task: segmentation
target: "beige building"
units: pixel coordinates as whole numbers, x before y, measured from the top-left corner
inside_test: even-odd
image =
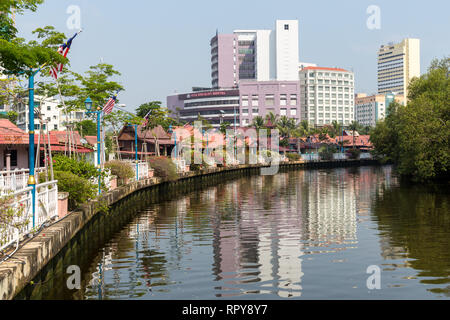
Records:
[[[378,53],[378,94],[384,94],[392,92],[396,94],[400,94],[407,97],[407,88],[410,82],[413,77],[420,77],[420,39],[405,38],[402,42],[396,44],[392,43],[386,45],[382,45]]]
[[[378,121],[383,120],[387,114],[387,109],[391,102],[395,100],[397,103],[404,104],[404,95],[395,95],[391,93],[383,94],[368,95],[364,93],[359,93],[355,95],[355,120],[364,126],[374,127]]]

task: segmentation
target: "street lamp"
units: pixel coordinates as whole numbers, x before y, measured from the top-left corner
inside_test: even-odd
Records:
[[[101,147],[100,126],[101,115],[102,111],[100,107],[97,107],[97,111],[93,111],[93,101],[92,101],[89,96],[85,101],[86,114],[96,113],[97,117],[97,160],[99,174],[98,177],[98,187],[99,185],[98,191],[100,195],[101,193],[101,153],[100,151]]]

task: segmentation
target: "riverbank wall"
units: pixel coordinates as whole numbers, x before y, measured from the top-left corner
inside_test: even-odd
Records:
[[[0,300],[12,299],[36,281],[44,283],[51,280],[57,273],[59,276],[66,275],[65,267],[74,264],[80,265],[80,260],[86,259],[86,253],[79,248],[91,247],[95,249],[97,244],[102,241],[101,237],[90,237],[94,234],[105,234],[103,229],[107,228],[114,229],[113,223],[120,226],[122,219],[126,219],[129,215],[122,212],[130,213],[135,211],[149,203],[162,201],[178,194],[192,191],[244,176],[260,174],[262,165],[241,165],[232,167],[210,168],[200,171],[180,174],[177,180],[169,181],[158,178],[152,178],[133,182],[106,193],[98,199],[84,204],[76,211],[44,229],[31,239],[22,244],[12,257],[0,264]],[[371,160],[346,160],[342,161],[296,162],[280,163],[279,172],[285,172],[291,170],[321,168],[354,167],[368,165],[378,165],[377,161]],[[113,207],[124,216],[118,218],[113,218],[114,214],[109,214],[104,208]],[[40,292],[32,296],[39,298],[45,294]]]

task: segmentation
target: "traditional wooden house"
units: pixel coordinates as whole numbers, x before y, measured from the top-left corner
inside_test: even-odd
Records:
[[[158,126],[150,130],[146,130],[143,126],[139,125],[137,128],[137,148],[139,160],[144,160],[146,156],[166,156],[170,154],[174,145],[174,141],[168,133],[164,130],[162,126]],[[135,125],[123,126],[123,128],[118,134],[119,153],[123,159],[135,159],[136,146],[135,141]]]

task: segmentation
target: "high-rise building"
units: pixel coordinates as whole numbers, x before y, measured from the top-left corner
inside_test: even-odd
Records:
[[[236,30],[231,34],[216,34],[211,41],[211,63],[212,85],[215,89],[219,87],[224,88],[234,87],[238,85],[240,80],[273,81],[298,81],[299,48],[298,35],[298,20],[277,20],[275,30]]]
[[[385,94],[379,94],[368,96],[364,93],[360,93],[355,95],[355,120],[364,126],[374,127],[378,121],[383,120],[387,114],[388,108],[391,102],[395,101],[400,103],[404,103],[404,99],[403,95],[395,95],[391,93]]]
[[[392,92],[396,94],[401,94],[407,97],[407,89],[410,82],[413,77],[420,77],[420,39],[405,38],[402,42],[396,44],[392,43],[386,45],[382,45],[378,53],[378,94],[384,94]]]
[[[354,120],[354,76],[353,72],[338,68],[312,67],[305,67],[299,71],[300,83],[300,98],[301,120],[308,120],[311,126],[321,126],[330,124],[334,121],[348,125]]]

